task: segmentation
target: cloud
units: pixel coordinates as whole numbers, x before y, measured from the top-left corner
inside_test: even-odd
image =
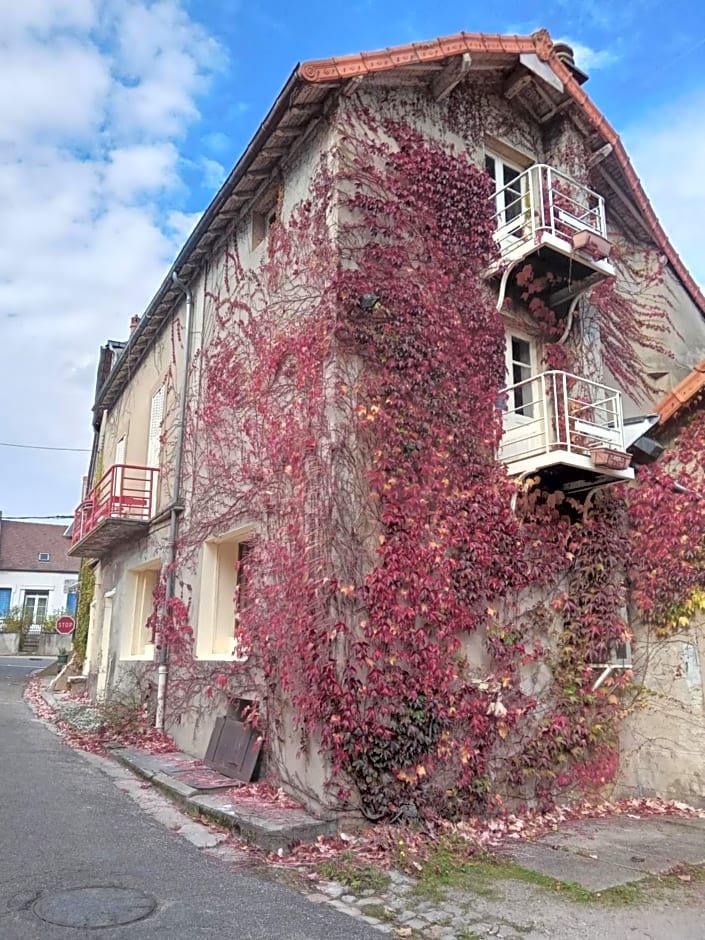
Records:
[[[199,116],[198,103],[213,71],[225,62],[217,42],[187,15],[183,0],[25,0],[20,4],[0,4],[0,199],[5,237],[0,242],[0,321],[3,339],[3,367],[0,371],[0,424],[3,440],[59,446],[90,446],[90,415],[98,348],[107,338],[124,339],[131,314],[142,313],[198,215],[180,210],[189,197],[181,172],[188,163],[181,151],[182,139]],[[4,514],[50,514],[69,511],[76,502],[87,461],[84,455],[57,455],[56,461],[39,452],[5,450],[0,461],[0,490]]]
[[[202,179],[204,187],[208,189],[215,190],[219,189],[223,182],[227,174],[225,167],[219,162],[209,158],[202,157],[199,162],[203,175]]]
[[[705,126],[702,121],[702,115],[705,111],[705,86],[679,102],[671,102],[666,108],[643,116],[639,123],[628,127],[622,134],[625,144],[658,216],[686,264],[701,285],[705,285],[705,257],[702,250],[702,219],[705,215],[705,190],[696,184],[705,165]]]
[[[581,42],[564,37],[555,41],[563,42],[568,44],[573,49],[575,61],[577,66],[587,72],[591,72],[610,67],[619,61],[619,56],[613,51],[605,49],[600,50],[596,50]]]

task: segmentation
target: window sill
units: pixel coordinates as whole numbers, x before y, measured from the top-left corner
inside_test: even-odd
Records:
[[[120,661],[145,662],[152,662],[154,658],[155,647],[154,644],[147,644],[143,652],[136,654],[125,654],[120,656]]]
[[[239,656],[235,654],[213,653],[204,653],[196,651],[195,658],[197,661],[210,662],[247,662],[248,658],[247,656]]]

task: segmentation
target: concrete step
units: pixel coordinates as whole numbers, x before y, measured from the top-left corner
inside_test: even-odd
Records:
[[[300,842],[315,842],[320,835],[334,835],[337,831],[336,819],[318,819],[301,808],[293,809],[264,804],[255,807],[241,804],[231,795],[238,785],[237,780],[223,779],[223,787],[209,785],[202,788],[190,785],[179,778],[184,773],[177,768],[179,764],[193,763],[196,759],[182,752],[170,754],[149,754],[133,748],[111,747],[110,751],[114,758],[164,791],[193,815],[204,816],[219,825],[230,829],[243,839],[271,852],[281,849],[285,851]]]

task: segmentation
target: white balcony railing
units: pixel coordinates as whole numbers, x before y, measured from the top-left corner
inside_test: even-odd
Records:
[[[624,424],[621,395],[617,390],[567,372],[549,371],[508,387],[501,392],[504,430],[498,457],[508,465],[511,473],[521,473],[558,463],[571,463],[577,466],[590,467],[597,453],[603,459],[605,450],[616,454],[624,451]],[[634,471],[624,469],[624,476],[631,477]]]
[[[599,254],[606,258],[609,253],[604,201],[603,197],[565,174],[546,164],[536,164],[519,174],[492,196],[495,202],[496,237],[503,259],[518,258],[546,242],[568,253],[582,251],[600,260]]]

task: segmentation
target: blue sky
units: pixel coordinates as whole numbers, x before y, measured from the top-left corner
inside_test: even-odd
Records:
[[[98,346],[109,338],[124,338],[131,314],[142,312],[195,221],[247,144],[296,62],[418,41],[463,30],[528,33],[541,26],[575,46],[578,62],[591,74],[587,90],[622,136],[668,233],[701,284],[705,284],[701,221],[705,214],[705,10],[701,0],[583,0],[553,0],[539,4],[422,3],[417,0],[352,0],[348,4],[305,0],[296,3],[226,0],[27,0],[0,5],[0,191],[4,221],[0,252],[0,324],[4,366],[0,373],[0,442],[83,448],[90,447],[90,414]],[[5,516],[67,514],[78,500],[87,454],[0,447],[0,509]]]

